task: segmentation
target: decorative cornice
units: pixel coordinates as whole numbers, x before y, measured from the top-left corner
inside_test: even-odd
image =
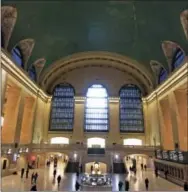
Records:
[[[35,40],[33,39],[25,39],[23,40],[22,40],[16,44],[13,48],[14,49],[15,47],[19,47],[19,48],[21,51],[21,53],[23,57],[24,68],[27,72],[28,66],[27,64],[30,57],[35,44]]]
[[[83,53],[79,53],[59,60],[45,70],[44,71],[41,76],[40,79],[41,84],[44,89],[49,89],[47,88],[54,80],[54,78],[57,78],[60,74],[59,75],[60,72],[62,77],[62,71],[74,69],[78,67],[92,65],[97,64],[101,66],[113,66],[114,68],[122,70],[133,73],[134,77],[135,77],[147,87],[147,92],[151,92],[153,88],[153,83],[154,79],[149,71],[141,64],[136,61],[124,56],[117,54],[106,52],[87,52]]]
[[[2,6],[1,9],[1,33],[3,34],[1,34],[3,38],[0,39],[3,40],[2,44],[4,49],[7,49],[9,41],[11,37],[11,35],[13,31],[17,18],[17,9],[15,7],[9,6]]]
[[[188,9],[184,10],[180,15],[180,19],[185,35],[186,39],[188,40]]]
[[[13,62],[9,57],[4,50],[1,50],[1,67],[9,74],[13,77],[19,82],[27,88],[35,95],[42,99],[42,100],[46,102],[50,102],[52,97],[48,95],[40,88],[30,79],[25,71],[20,68],[14,63]]]

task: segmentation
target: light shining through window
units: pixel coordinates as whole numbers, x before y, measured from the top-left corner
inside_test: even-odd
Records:
[[[94,85],[93,85],[89,88],[88,89],[86,96],[87,96],[86,100],[85,109],[85,130],[88,131],[107,131],[108,129],[108,95],[106,90],[102,85],[96,84]]]

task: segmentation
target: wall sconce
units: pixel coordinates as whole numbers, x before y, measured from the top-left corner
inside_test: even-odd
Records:
[[[29,148],[26,148],[25,152],[29,152]]]
[[[7,153],[7,154],[11,154],[12,153],[12,149],[9,149]]]
[[[1,129],[3,127],[4,123],[4,118],[5,117],[1,116]]]

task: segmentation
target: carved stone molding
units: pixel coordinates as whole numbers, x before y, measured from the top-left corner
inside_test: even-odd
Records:
[[[186,10],[184,10],[180,15],[180,19],[185,35],[186,39],[188,40],[188,9]]]
[[[33,65],[35,68],[37,76],[37,83],[39,83],[39,78],[42,71],[45,65],[46,61],[46,59],[44,58],[40,58],[36,60],[33,64]]]
[[[1,25],[2,41],[3,41],[2,44],[4,49],[7,49],[9,41],[11,37],[11,35],[13,31],[17,18],[17,9],[15,7],[7,6],[2,6],[1,9]]]
[[[173,57],[175,52],[177,48],[180,48],[184,53],[184,51],[177,43],[170,41],[163,41],[162,44],[162,48],[165,56],[167,60],[168,66],[168,71],[171,72],[172,70],[172,65],[171,67]]]
[[[72,70],[78,67],[82,67],[92,65],[97,65],[102,67],[104,66],[105,67],[110,66],[117,69],[123,70],[130,73],[139,80],[139,82],[147,87],[147,92],[149,92],[154,89],[153,88],[154,77],[152,75],[150,71],[141,64],[136,61],[129,58],[121,55],[108,52],[83,52],[85,53],[80,53],[74,54],[65,58],[61,59],[57,61],[45,70],[43,71],[41,76],[40,77],[40,82],[42,86],[45,90],[47,90],[54,80],[58,78],[58,76],[62,76],[63,72]]]
[[[28,65],[27,64],[30,57],[35,44],[35,40],[33,39],[26,39],[22,40],[13,47],[19,47],[20,50],[23,56],[24,69],[26,70],[28,69]]]
[[[155,60],[151,60],[150,62],[150,66],[152,70],[155,75],[156,85],[158,84],[158,80],[160,72],[162,68],[166,70],[161,63]]]

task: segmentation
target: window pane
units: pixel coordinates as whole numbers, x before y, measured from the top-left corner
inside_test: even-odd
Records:
[[[137,87],[134,85],[129,85],[122,87],[120,91],[120,131],[125,132],[143,132],[144,130],[143,116],[142,105],[141,96],[141,92],[138,87]]]
[[[167,71],[163,68],[162,68],[159,74],[158,84],[159,82],[159,84],[166,80],[168,75]]]
[[[108,120],[109,122],[108,115],[108,95],[106,89],[101,85],[93,85],[88,89],[87,94],[86,102],[85,107],[85,130],[88,131],[107,131],[108,129]]]
[[[185,56],[184,52],[179,48],[177,48],[174,55],[172,62],[172,70],[176,69],[178,67],[183,63]]]
[[[21,53],[19,49],[20,48],[15,47],[14,49],[13,47],[12,54],[12,58],[15,63],[19,66],[23,68],[24,68],[22,57]]]
[[[74,111],[74,90],[70,85],[66,84],[61,84],[55,88],[53,95],[52,103],[51,118],[51,125],[50,130],[71,130],[73,129]]]

